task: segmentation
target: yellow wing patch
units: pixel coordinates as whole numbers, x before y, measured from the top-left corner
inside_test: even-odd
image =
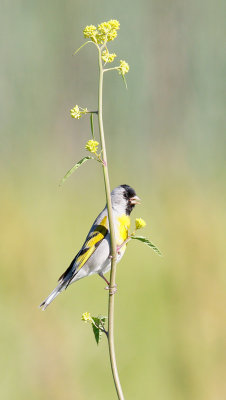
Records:
[[[76,271],[77,269],[77,271],[83,267],[83,266],[93,253],[100,244],[103,239],[104,239],[108,232],[107,220],[107,216],[105,216],[98,226],[96,225],[94,230],[92,231],[84,244],[80,254],[76,261],[77,265]]]
[[[123,243],[128,237],[128,231],[130,227],[130,217],[124,214],[124,215],[121,216],[116,219],[118,219],[119,227],[119,237],[120,243],[117,244],[119,244]]]

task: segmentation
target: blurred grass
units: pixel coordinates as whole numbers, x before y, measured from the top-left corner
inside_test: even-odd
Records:
[[[1,264],[0,303],[2,326],[0,333],[0,394],[3,399],[110,399],[115,397],[105,339],[97,349],[90,329],[80,321],[81,313],[88,310],[93,314],[107,313],[107,295],[99,278],[92,277],[73,285],[43,314],[37,307],[50,291],[81,245],[94,218],[104,205],[102,170],[86,164],[59,189],[58,184],[63,175],[84,153],[82,148],[88,137],[89,120],[71,121],[68,110],[76,103],[96,107],[96,62],[91,60],[95,51],[86,48],[76,59],[70,56],[82,41],[82,26],[110,18],[118,18],[122,26],[119,39],[115,44],[116,52],[130,63],[131,71],[128,77],[128,93],[116,75],[107,78],[105,84],[105,120],[112,187],[125,182],[134,187],[143,201],[133,214],[146,220],[147,226],[144,232],[164,252],[162,259],[141,243],[131,242],[117,272],[118,292],[116,296],[116,345],[120,374],[126,397],[132,399],[142,398],[171,399],[217,400],[225,397],[225,261],[225,184],[222,80],[225,63],[221,52],[223,3],[170,2],[163,0],[159,2],[142,2],[132,6],[128,1],[115,3],[89,2],[86,8],[82,2],[32,2],[2,3],[1,22],[4,34],[0,80],[2,97],[1,118],[1,238],[0,260]]]

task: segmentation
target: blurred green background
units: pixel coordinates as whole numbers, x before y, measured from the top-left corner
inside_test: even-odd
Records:
[[[1,103],[1,146],[0,150],[1,180],[1,238],[0,261],[1,265],[0,300],[1,321],[0,340],[0,397],[6,400],[35,399],[115,399],[105,338],[97,348],[90,327],[80,321],[82,312],[89,311],[94,315],[107,313],[107,296],[102,280],[94,276],[74,284],[43,313],[37,307],[55,286],[57,278],[65,270],[80,247],[92,222],[105,203],[101,168],[88,162],[59,189],[59,180],[70,167],[85,154],[84,145],[90,136],[88,118],[77,121],[71,119],[69,110],[76,104],[95,110],[97,102],[97,60],[94,46],[87,46],[74,58],[72,52],[83,43],[82,28],[113,18],[121,22],[119,36],[109,47],[130,64],[127,91],[117,73],[107,74],[104,85],[104,118],[112,187],[126,183],[134,187],[143,201],[132,216],[146,219],[147,225],[143,233],[156,243],[164,254],[163,259],[138,242],[131,243],[117,271],[118,292],[115,299],[116,345],[119,370],[126,399],[189,400],[218,400],[226,397],[225,370],[225,285],[225,177],[225,150],[223,94],[223,73],[226,67],[223,52],[223,2],[166,0],[114,1],[4,1],[0,5],[1,45],[0,81]]]

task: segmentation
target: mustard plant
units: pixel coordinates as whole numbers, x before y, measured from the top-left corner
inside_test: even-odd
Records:
[[[116,20],[109,21],[100,23],[97,27],[93,25],[86,26],[83,32],[86,41],[74,54],[78,53],[81,48],[88,44],[92,44],[96,47],[97,51],[99,70],[98,110],[92,112],[86,108],[76,105],[70,110],[71,118],[78,119],[89,114],[90,116],[91,139],[87,141],[85,148],[91,155],[86,156],[74,165],[65,175],[60,184],[62,185],[71,174],[84,163],[89,160],[95,160],[103,167],[104,185],[107,205],[110,234],[111,267],[110,278],[108,309],[108,316],[104,316],[100,315],[95,317],[88,312],[82,313],[82,320],[86,323],[91,324],[97,344],[99,343],[102,334],[104,333],[108,341],[111,368],[118,399],[123,400],[124,397],[118,373],[116,360],[114,340],[114,300],[116,272],[116,259],[118,248],[116,248],[116,244],[112,212],[110,184],[103,122],[103,81],[104,75],[110,71],[117,71],[122,78],[127,88],[125,76],[129,71],[129,65],[125,60],[121,60],[116,66],[107,67],[114,62],[118,55],[109,51],[109,43],[116,39],[121,24]],[[157,247],[145,237],[136,235],[136,231],[145,227],[146,223],[142,218],[136,218],[134,230],[120,247],[123,246],[133,239],[138,240],[146,244],[154,250],[157,254],[162,255]],[[99,130],[99,143],[94,136],[94,130],[93,117],[97,115]],[[106,321],[108,321],[108,329],[105,328]]]

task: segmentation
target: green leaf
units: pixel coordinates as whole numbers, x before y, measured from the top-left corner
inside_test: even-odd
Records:
[[[103,327],[107,318],[108,317],[103,316],[99,316],[97,317],[92,317],[92,319],[94,322],[94,323],[92,322],[92,326],[94,335],[97,345],[99,344],[103,331]]]
[[[60,186],[62,186],[66,180],[67,179],[71,176],[74,171],[82,165],[82,164],[90,159],[95,159],[95,158],[90,156],[86,156],[73,166],[65,175],[62,179],[59,185]]]
[[[102,332],[102,331],[93,324],[92,325],[94,335],[97,345],[99,344],[101,338]]]
[[[94,134],[93,119],[93,113],[90,114],[90,119],[91,129],[93,140],[95,140]]]
[[[150,247],[160,256],[162,256],[162,255],[159,249],[151,242],[146,238],[142,236],[131,236],[131,239],[135,239],[140,241],[144,243]]]
[[[124,75],[122,73],[121,75],[125,85],[126,89],[128,89],[127,83]]]
[[[91,41],[87,41],[79,47],[73,54],[74,55],[76,55],[80,50],[81,49],[87,44],[90,43],[94,43]]]

